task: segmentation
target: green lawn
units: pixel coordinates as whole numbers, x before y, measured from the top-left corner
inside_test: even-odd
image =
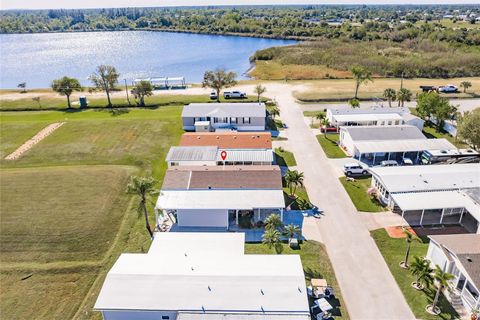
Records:
[[[346,177],[341,177],[340,181],[344,187],[358,211],[367,212],[381,212],[385,210],[380,204],[377,200],[372,200],[367,192],[371,185],[371,178],[363,177],[356,177],[354,182],[348,181],[347,182]]]
[[[147,170],[152,170],[156,178],[161,178],[166,167],[164,159],[171,145],[176,145],[182,132],[180,121],[181,107],[163,107],[157,110],[135,109],[114,115],[107,111],[100,111],[90,110],[72,113],[55,111],[33,112],[7,112],[0,114],[1,123],[11,127],[13,132],[17,132],[17,126],[25,124],[48,123],[59,121],[65,121],[66,123],[27,152],[19,159],[14,161],[0,160],[3,167],[21,166],[97,164],[116,164],[135,165]],[[10,136],[0,138],[14,149],[12,144],[22,144],[11,132]]]
[[[345,153],[337,144],[339,140],[339,134],[332,134],[330,133],[325,136],[324,134],[317,135],[317,139],[325,153],[328,158],[344,158],[348,156]]]
[[[283,249],[282,254],[299,254],[301,259],[307,284],[310,284],[310,278],[324,278],[334,289],[335,295],[338,300],[336,304],[340,307],[333,313],[336,319],[349,319],[348,314],[343,301],[333,268],[331,264],[325,248],[322,244],[314,241],[305,241],[301,246],[301,250],[292,250],[287,244],[283,244]],[[245,246],[245,253],[250,254],[275,254],[274,250],[269,248],[262,244],[255,244],[247,243]]]
[[[285,201],[287,208],[289,205],[292,210],[302,210],[307,208],[302,208],[302,205],[307,205],[310,209],[310,202],[308,194],[306,188],[302,187],[297,187],[296,191],[295,192],[295,198],[291,197],[290,196],[290,191],[288,187],[283,187]]]
[[[0,250],[3,263],[12,263],[27,262],[44,263],[60,261],[94,261],[103,257],[117,231],[130,197],[125,194],[125,187],[128,177],[134,172],[134,168],[122,166],[71,166],[69,167],[54,167],[11,169],[0,170],[0,190],[2,219],[0,221]]]
[[[0,305],[3,319],[101,319],[101,314],[91,311],[107,272],[122,252],[146,252],[150,245],[150,240],[145,230],[143,218],[137,214],[135,199],[125,193],[127,178],[132,174],[152,175],[161,181],[166,167],[164,159],[169,147],[177,143],[182,133],[180,119],[181,106],[169,106],[155,109],[131,109],[67,111],[0,112],[2,154],[12,151],[49,123],[63,121],[67,123],[31,149],[19,160],[11,161],[1,160],[0,181],[1,190],[0,247],[2,258],[0,264]],[[153,225],[153,210],[150,206],[150,218]]]
[[[2,95],[0,95],[0,110],[6,111],[9,110],[67,110],[67,103],[65,97],[43,97],[39,94],[41,97],[41,105],[29,98],[22,98],[19,94],[19,99],[11,100],[2,99]],[[171,94],[160,94],[145,98],[146,107],[156,107],[176,105],[183,105],[191,103],[203,103],[210,102],[215,103],[215,100],[211,101],[208,95],[193,95]],[[88,92],[84,92],[88,100],[89,108],[104,108],[107,104],[106,95],[102,94],[89,95]],[[119,107],[129,107],[126,97],[119,98],[115,96],[112,100],[112,105]],[[246,99],[231,99],[227,100],[220,98],[221,102],[253,102],[258,100],[253,96]],[[79,109],[79,104],[77,98],[72,98],[72,109]],[[130,96],[131,107],[137,106],[132,96]]]
[[[318,115],[320,114],[324,116],[326,115],[326,112],[324,111],[304,111],[303,113],[304,117],[314,117],[314,118]]]
[[[422,291],[418,291],[411,287],[411,283],[416,279],[408,271],[403,269],[398,264],[403,260],[406,248],[405,239],[398,239],[390,238],[384,229],[379,229],[371,232],[371,234],[390,269],[390,270],[417,319],[424,319],[428,320],[441,319],[458,319],[458,315],[442,294],[439,306],[443,312],[436,317],[425,312],[425,307],[432,302],[435,294],[435,289],[433,288]],[[428,248],[428,243],[419,243],[413,242],[410,255],[411,259],[415,256],[425,256]]]
[[[425,125],[423,130],[423,134],[428,138],[432,139],[445,138],[458,148],[469,148],[468,144],[466,144],[459,140],[457,140],[452,136],[448,133],[442,130],[442,132],[437,132],[435,128],[426,124]]]
[[[280,148],[276,148],[275,151],[276,163],[280,166],[285,166],[289,167],[292,166],[296,166],[297,164],[293,153],[283,149],[282,151]]]

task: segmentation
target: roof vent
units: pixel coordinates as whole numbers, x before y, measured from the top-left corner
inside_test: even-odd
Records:
[[[197,139],[201,139],[201,137],[199,136],[197,136]]]
[[[209,185],[208,188],[210,190],[213,188]]]
[[[211,287],[209,286],[208,285],[208,290],[211,291],[212,291]]]
[[[264,295],[264,293],[263,289],[260,289],[261,294]]]
[[[467,259],[468,262],[473,262],[473,259],[472,261],[471,257],[468,256]]]
[[[448,152],[445,150],[441,150],[440,153],[445,154]]]

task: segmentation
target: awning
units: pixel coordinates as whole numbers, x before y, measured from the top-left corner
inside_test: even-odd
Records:
[[[161,192],[156,204],[156,209],[226,209],[249,210],[256,208],[284,208],[285,204],[283,190],[257,190],[185,190],[163,191]]]
[[[355,142],[354,145],[360,154],[373,153],[400,152],[418,152],[428,150],[451,150],[457,148],[447,140],[442,138],[443,139],[417,139],[395,140],[372,140]]]

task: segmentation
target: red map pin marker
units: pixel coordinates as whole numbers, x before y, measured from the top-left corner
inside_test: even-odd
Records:
[[[227,152],[225,150],[223,151],[222,151],[220,155],[223,161],[225,160],[227,156]]]

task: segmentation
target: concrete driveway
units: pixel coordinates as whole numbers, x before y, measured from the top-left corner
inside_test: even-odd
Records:
[[[269,87],[267,83],[268,95],[278,100],[282,120],[290,127],[286,131],[290,151],[294,152],[297,163],[297,169],[305,174],[305,184],[311,201],[325,211],[325,216],[317,220],[309,219],[305,221],[306,235],[324,243],[334,268],[351,319],[380,319],[384,320],[395,319],[415,319],[377,247],[370,235],[367,226],[353,205],[351,201],[338,179],[338,175],[324,154],[313,133],[305,122],[300,105],[295,100],[292,96],[293,86],[287,85]],[[318,233],[312,229],[318,228]]]

